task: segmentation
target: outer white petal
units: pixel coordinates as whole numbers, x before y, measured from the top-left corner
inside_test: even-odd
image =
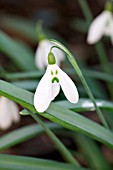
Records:
[[[44,75],[38,85],[34,96],[34,105],[35,107],[38,112],[43,112],[49,107],[51,100],[52,96],[51,98],[52,94],[51,90],[51,86],[52,82],[51,84],[50,70],[49,65],[48,67],[45,74]]]
[[[79,95],[76,87],[74,83],[69,76],[58,67],[57,70],[58,68],[58,75],[60,82],[61,87],[64,93],[64,94],[68,100],[72,103],[77,103],[79,98]]]
[[[36,50],[35,57],[35,63],[37,67],[38,68],[42,70],[44,69],[43,58],[42,60],[43,55],[43,51],[41,49],[39,45]]]
[[[55,98],[59,93],[60,89],[60,84],[58,83],[52,83],[51,87],[52,85],[52,96],[51,100],[54,100]]]
[[[94,19],[90,26],[88,33],[87,41],[90,45],[91,44],[95,43],[100,40],[104,33],[106,28],[107,21],[108,21],[110,16],[111,16],[110,12],[106,11],[103,12]]]
[[[10,100],[9,101],[9,111],[12,116],[12,123],[14,120],[15,123],[19,121],[20,120],[19,109],[17,105],[17,104]]]
[[[48,65],[47,59],[49,51],[51,47],[51,45],[50,45],[48,40],[42,40],[41,43],[40,41],[36,51],[35,58],[36,65],[39,69],[44,70],[47,65]]]
[[[12,115],[10,114],[9,105],[9,100],[6,98],[2,96],[1,98],[0,96],[0,128],[4,130],[10,127],[12,123]]]

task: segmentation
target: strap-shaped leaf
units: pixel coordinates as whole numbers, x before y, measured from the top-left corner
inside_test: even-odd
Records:
[[[105,144],[110,147],[113,148],[113,133],[109,130],[81,115],[69,110],[62,105],[62,106],[57,105],[59,104],[51,103],[51,104],[49,108],[46,112],[46,113],[39,114],[49,119],[54,122],[55,122],[67,128],[86,135],[96,140],[101,142],[101,143]],[[27,91],[23,89],[18,88],[11,84],[4,81],[0,80],[0,95],[3,95],[14,101],[18,103],[24,107],[31,110],[31,111],[36,112],[36,111],[33,104],[33,97],[34,97],[33,93]]]
[[[33,42],[36,41],[36,37],[37,39],[35,32],[35,23],[29,20],[19,16],[11,15],[5,15],[1,17],[0,18],[1,21],[0,26],[1,24],[3,28],[6,28],[10,30],[19,34],[20,35],[21,35],[25,36],[28,40],[32,40]]]
[[[88,164],[91,169],[98,170],[112,170],[111,166],[110,168],[109,162],[105,159],[104,155],[101,151],[97,144],[95,144],[97,143],[87,137],[83,136],[85,135],[79,135],[81,134],[77,135],[78,134],[74,135],[74,140],[79,149],[81,150],[84,158]]]
[[[24,43],[16,42],[18,41],[14,40],[7,35],[1,31],[0,32],[0,51],[7,55],[7,57],[9,57],[18,67],[19,68],[23,70],[28,70],[26,71],[34,70],[36,69],[34,61],[34,55],[31,49],[27,47]]]
[[[5,135],[0,138],[0,150],[3,150],[13,146],[20,143],[32,138],[37,135],[39,135],[45,132],[44,130],[45,129],[40,126],[42,125],[32,124],[34,125],[29,125],[15,130]],[[46,126],[51,129],[54,130],[58,130],[62,128],[62,127],[56,124],[52,123],[46,123]]]
[[[56,104],[61,105],[59,106],[64,106],[64,107],[72,110],[81,112],[88,111],[94,111],[95,109],[93,103],[91,102],[92,101],[86,98],[82,99],[80,99],[76,105],[71,103],[66,100],[64,100],[56,102]],[[96,102],[97,106],[104,110],[112,110],[113,112],[113,103],[111,102],[106,101],[104,100],[96,99]]]
[[[11,83],[14,84],[14,85],[23,89],[30,90],[31,91],[35,90],[39,82],[40,81],[34,80],[24,80],[20,81],[15,81]]]
[[[24,169],[29,170],[85,170],[85,168],[81,168],[74,166],[76,165],[69,164],[59,163],[59,162],[47,160],[34,158],[21,156],[15,156],[3,154],[0,154],[0,169],[3,170],[26,170]]]

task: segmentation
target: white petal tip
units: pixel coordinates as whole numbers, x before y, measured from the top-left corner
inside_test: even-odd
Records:
[[[78,103],[78,99],[76,99],[74,100],[70,102],[74,104]]]
[[[10,122],[2,124],[0,124],[0,128],[3,130],[6,130],[11,127],[12,122],[10,120]]]
[[[35,99],[34,97],[34,106],[37,112],[42,113],[48,108],[43,107],[40,102],[40,105]]]
[[[79,96],[76,91],[76,96],[72,96],[72,98],[68,99],[71,103],[75,104],[78,103],[79,99]]]
[[[18,114],[14,121],[16,123],[18,123],[21,119],[20,115]]]
[[[37,100],[37,95],[35,95],[34,98],[34,106],[37,112],[42,113],[46,111],[48,109],[50,102],[49,100],[46,101],[45,99],[45,102],[44,99],[41,99]],[[43,100],[44,102],[43,104]],[[39,102],[39,100],[40,100],[40,101]]]
[[[88,36],[87,41],[88,44],[91,45],[95,44],[97,41],[93,41],[95,40],[93,39]]]
[[[36,112],[42,113],[46,111],[48,109],[38,108],[40,107],[36,107],[34,108],[38,111]]]

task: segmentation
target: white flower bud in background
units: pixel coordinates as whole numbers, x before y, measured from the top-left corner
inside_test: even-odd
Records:
[[[48,63],[48,54],[51,47],[55,45],[54,44],[50,42],[46,39],[44,39],[40,41],[36,51],[35,58],[35,62],[37,67],[41,70],[43,70],[47,67]],[[65,59],[65,57],[64,53],[60,50],[56,48],[54,48],[53,51],[53,53],[56,57],[56,62],[58,66],[62,63],[61,62]]]
[[[105,10],[93,20],[89,28],[88,34],[87,41],[89,44],[93,44],[99,41],[104,35],[109,36],[110,36],[112,42],[113,44],[113,16],[111,11],[112,9],[112,5],[111,3],[107,3],[105,6]]]
[[[20,120],[19,109],[17,105],[17,104],[3,96],[0,96],[0,129],[5,130],[9,128],[12,124],[13,122],[16,123]]]

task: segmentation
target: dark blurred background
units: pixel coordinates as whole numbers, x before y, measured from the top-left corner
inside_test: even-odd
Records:
[[[0,3],[0,16],[5,15],[14,15],[23,17],[28,19],[32,21],[37,21],[38,19],[42,19],[45,26],[46,26],[56,31],[65,39],[69,41],[78,43],[81,41],[85,41],[85,40],[84,36],[80,34],[73,29],[72,29],[70,25],[73,20],[77,18],[84,18],[82,11],[79,5],[78,0],[44,0],[46,1],[38,0],[37,1],[31,0],[17,0],[19,1],[11,0],[1,0]],[[102,1],[96,0],[94,2],[90,0],[88,0],[88,3],[91,8],[92,13],[93,11],[94,16],[98,15],[103,9],[104,4],[105,0],[100,0]]]
[[[98,62],[98,59],[94,56],[96,55],[95,51],[92,55],[92,48],[86,43],[87,31],[88,27],[87,23],[84,25],[78,26],[78,20],[80,19],[84,21],[85,23],[85,18],[79,3],[78,2],[83,0],[52,0],[44,0],[46,1],[38,0],[37,1],[31,0],[17,0],[19,1],[11,0],[1,0],[0,3],[0,28],[6,32],[11,36],[15,38],[15,37],[25,42],[31,46],[34,50],[35,52],[37,45],[37,41],[32,41],[32,39],[29,39],[30,35],[28,34],[27,38],[21,34],[22,33],[15,31],[18,26],[17,27],[15,23],[15,30],[10,29],[10,28],[7,24],[6,18],[11,18],[11,16],[16,17],[14,18],[22,17],[23,19],[27,19],[31,24],[31,26],[33,22],[35,28],[35,25],[38,20],[42,20],[43,22],[43,26],[46,28],[55,32],[63,38],[68,44],[71,48],[74,53],[81,58],[86,61],[90,66],[90,64],[94,64]],[[95,0],[95,2],[90,0],[87,0],[88,3],[94,17],[96,16],[103,11],[105,2],[105,0]],[[106,45],[106,49],[108,48],[107,47],[111,46],[111,42],[110,42]],[[8,24],[10,25],[10,20]],[[111,53],[109,48],[109,53]]]

